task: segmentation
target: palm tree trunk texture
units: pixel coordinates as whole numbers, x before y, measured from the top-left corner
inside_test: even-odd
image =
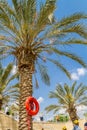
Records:
[[[0,111],[2,107],[2,95],[0,93]]]
[[[33,88],[32,83],[32,76],[33,72],[32,67],[33,66],[31,62],[30,64],[26,65],[27,64],[19,66],[19,70],[20,80],[20,97],[19,102],[20,106],[19,115],[19,130],[32,130],[33,129],[32,126],[32,116],[29,116],[26,111],[25,107],[25,103],[26,99],[30,96],[32,96],[32,88],[33,90],[32,86]]]
[[[72,108],[68,110],[69,115],[72,122],[73,124],[73,121],[78,119],[77,113],[75,108]]]
[[[0,100],[0,111],[2,107],[2,100]]]

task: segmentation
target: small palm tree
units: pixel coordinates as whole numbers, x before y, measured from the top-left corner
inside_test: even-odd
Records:
[[[16,73],[17,74],[12,74],[13,64],[9,63],[11,64],[7,64],[9,65],[5,68],[2,68],[2,66],[0,63],[0,111],[1,109],[3,104],[8,104],[6,103],[12,102],[17,100],[19,96],[19,87],[18,89],[19,85],[20,84],[16,83],[13,85],[11,85],[11,82],[15,79],[16,79],[18,74]]]
[[[79,20],[86,18],[87,18],[87,16],[83,14],[79,13],[80,14],[74,14],[68,17],[64,18],[57,22],[53,16],[53,13],[56,7],[56,0],[47,0],[43,3],[40,3],[40,6],[37,6],[37,1],[35,0],[11,0],[12,4],[12,5],[6,2],[8,0],[0,0],[0,57],[1,59],[5,58],[10,55],[14,56],[16,59],[16,61],[18,68],[20,80],[20,98],[19,105],[20,103],[19,118],[19,130],[26,130],[27,128],[27,114],[25,108],[24,103],[28,96],[32,96],[33,92],[32,77],[34,73],[36,84],[38,86],[37,78],[36,74],[37,70],[40,72],[42,80],[48,85],[50,84],[49,75],[48,77],[46,66],[45,68],[44,62],[45,64],[47,60],[48,61],[53,63],[60,69],[70,78],[70,75],[68,71],[62,64],[59,60],[59,56],[70,58],[76,61],[82,65],[82,66],[86,67],[85,63],[77,56],[69,52],[64,51],[60,49],[60,46],[70,44],[87,44],[85,40],[86,37],[87,39],[87,34],[86,29],[83,25]],[[71,38],[68,39],[68,34],[77,34],[79,35],[79,40],[74,38],[75,39]],[[30,128],[28,128],[32,130],[32,116],[29,116]],[[55,53],[55,58],[52,59],[51,55]]]
[[[57,86],[55,91],[54,92],[50,92],[49,97],[49,98],[53,98],[57,99],[57,104],[51,105],[50,105],[44,109],[48,112],[53,111],[55,112],[53,113],[57,112],[62,108],[64,108],[69,115],[72,122],[76,119],[78,119],[77,112],[77,107],[82,106],[80,105],[84,105],[87,106],[87,86],[84,86],[82,83],[77,86],[76,83],[77,82],[74,82],[71,87],[66,84],[63,86],[59,84]]]

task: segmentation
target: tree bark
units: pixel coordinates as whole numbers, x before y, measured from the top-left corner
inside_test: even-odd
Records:
[[[15,53],[14,51],[15,58],[16,56],[18,66],[19,78],[20,82],[19,80],[20,91],[19,106],[20,107],[19,110],[19,130],[31,130],[33,129],[32,122],[32,116],[28,115],[25,107],[25,103],[26,99],[30,96],[32,96],[33,90],[32,80],[32,76],[34,72],[34,67],[35,63],[34,63],[36,59],[36,55],[32,53],[34,52],[28,50],[30,49],[23,46],[20,46],[16,51]]]
[[[2,107],[2,100],[0,100],[0,111]]]
[[[78,118],[77,114],[76,109],[77,108],[73,107],[69,109],[68,110],[68,111],[70,118],[73,124],[74,120],[75,120],[79,119]]]
[[[32,130],[33,129],[32,126],[32,116],[30,116],[28,115],[25,107],[25,103],[26,99],[30,96],[32,96],[33,87],[32,84],[32,79],[33,69],[32,69],[34,65],[33,62],[31,62],[27,65],[28,64],[22,64],[20,65],[19,63],[19,70],[20,84],[20,96],[19,103],[20,107],[19,112],[19,130]]]
[[[2,95],[0,93],[0,111],[2,107]]]

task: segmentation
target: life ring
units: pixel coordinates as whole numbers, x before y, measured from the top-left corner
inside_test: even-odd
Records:
[[[39,104],[35,98],[31,96],[29,96],[26,100],[25,104],[26,108],[26,110],[27,110],[29,115],[36,115],[38,113],[39,109]]]

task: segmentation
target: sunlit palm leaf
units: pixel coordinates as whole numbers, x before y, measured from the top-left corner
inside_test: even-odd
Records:
[[[71,78],[70,73],[68,71],[61,63],[57,62],[57,60],[48,59],[49,61],[53,63],[61,70],[70,78]]]
[[[47,112],[52,111],[54,111],[54,113],[58,112],[58,111],[61,107],[62,106],[55,105],[51,105],[45,109]]]
[[[1,85],[2,87],[4,83],[5,84],[6,81],[9,76],[9,73],[10,75],[13,67],[12,63],[11,65],[10,63],[5,70],[2,76],[2,81]]]
[[[57,23],[56,23],[55,27],[57,28],[62,27],[66,26],[65,27],[73,23],[79,22],[77,21],[80,20],[84,18],[86,19],[87,18],[86,14],[79,13],[75,13],[75,14],[70,15],[72,16],[68,16],[64,18],[63,18]]]
[[[77,107],[82,105],[86,106],[87,104],[87,93],[86,95],[87,91],[87,86],[84,86],[82,83],[78,85],[76,85],[76,82],[74,82],[71,87],[66,84],[62,85],[58,84],[55,91],[53,92],[52,90],[49,94],[49,98],[55,98],[57,100],[57,104],[55,105],[56,104],[52,105],[49,105],[48,108],[47,106],[45,110],[48,112],[52,111],[57,112],[62,108],[65,108],[67,112],[67,110],[68,110],[72,111],[73,107],[75,109],[77,109]],[[58,105],[58,110],[57,108]],[[74,114],[73,116],[75,116]]]
[[[74,54],[73,54],[69,52],[67,52],[61,51],[56,48],[51,48],[51,50],[55,51],[53,52],[59,55],[61,55],[66,56],[66,57],[71,59],[77,62],[83,66],[86,67],[87,66],[83,60]]]
[[[38,67],[39,65],[39,69],[41,76],[42,80],[48,85],[50,84],[49,76],[48,76],[46,67],[43,65],[39,64]]]
[[[18,100],[19,94],[19,83],[17,83],[13,85],[9,84],[15,79],[16,79],[18,74],[13,74],[12,76],[12,72],[11,74],[13,68],[13,64],[11,63],[9,64],[7,64],[9,65],[5,68],[4,69],[0,63],[0,71],[1,69],[0,78],[0,92],[3,98],[2,97],[2,102],[5,103],[11,102],[10,101],[11,99],[15,101]]]

